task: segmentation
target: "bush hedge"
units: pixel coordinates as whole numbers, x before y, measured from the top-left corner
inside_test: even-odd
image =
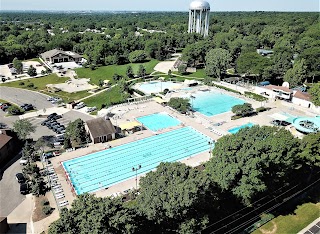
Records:
[[[227,91],[228,91],[238,94],[242,95],[242,93],[233,89],[219,85],[215,84],[211,84],[214,86],[218,88],[223,89]]]
[[[260,102],[268,100],[269,99],[261,95],[250,92],[246,92],[248,91],[244,92],[244,94],[245,96],[253,99]]]

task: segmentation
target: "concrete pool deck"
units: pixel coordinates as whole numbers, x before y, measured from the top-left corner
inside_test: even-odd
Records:
[[[264,106],[272,108],[271,110],[260,113],[256,116],[242,118],[237,120],[230,120],[232,113],[228,112],[209,117],[196,113],[194,118],[181,114],[167,107],[162,106],[154,101],[150,101],[139,104],[134,104],[115,107],[111,109],[120,114],[115,116],[110,120],[114,123],[112,124],[118,125],[132,121],[139,117],[160,112],[166,112],[183,123],[184,124],[157,132],[158,134],[186,126],[191,126],[191,127],[215,140],[219,139],[221,137],[207,128],[208,125],[212,125],[225,121],[221,126],[213,126],[215,130],[223,134],[231,134],[226,131],[232,128],[237,127],[250,122],[256,125],[266,125],[271,126],[270,121],[274,120],[269,116],[275,113],[284,111],[293,115],[308,115],[303,108],[293,108],[294,105],[282,101],[270,102],[265,104]],[[66,198],[69,202],[70,205],[76,197],[71,191],[71,187],[65,176],[65,172],[60,163],[60,162],[79,157],[95,152],[103,150],[107,144],[113,147],[148,137],[153,136],[155,133],[149,130],[143,130],[145,131],[136,132],[127,136],[126,137],[102,144],[91,145],[87,148],[78,149],[78,150],[64,153],[60,156],[51,160],[53,165],[56,170],[60,182],[63,188]],[[109,196],[118,192],[123,193],[123,191],[136,186],[135,178],[133,178],[119,183],[108,188],[95,192],[98,197],[102,197]],[[197,166],[204,162],[209,160],[209,152],[204,152],[189,158],[184,159],[180,161],[191,166]],[[253,105],[254,108],[260,107],[261,103],[257,102],[241,97]],[[138,182],[141,177],[143,174],[138,177]],[[225,93],[229,95],[234,95],[227,92]]]

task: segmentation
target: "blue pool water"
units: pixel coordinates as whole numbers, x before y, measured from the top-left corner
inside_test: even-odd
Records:
[[[141,165],[141,169],[137,171],[139,175],[148,172],[156,168],[162,162],[174,162],[209,150],[208,142],[213,140],[190,127],[185,127],[179,129],[164,133],[119,146],[70,160],[63,162],[64,167],[69,176],[75,190],[78,195],[88,192],[93,192],[131,178],[135,178],[135,172],[132,171],[132,168]]]
[[[195,97],[196,98],[192,99],[191,99],[189,94],[188,98],[190,99],[190,103],[191,103],[194,110],[199,112],[207,116],[211,116],[219,114],[230,111],[234,105],[244,104],[245,102],[244,100],[215,91],[200,91],[193,94],[191,95]]]
[[[175,87],[181,86],[180,84],[167,81],[168,82],[153,81],[152,82],[144,83],[141,84],[138,88],[138,89],[147,94],[156,93],[162,92],[164,89],[168,89],[171,90],[175,89]]]
[[[181,122],[175,118],[172,117],[166,113],[158,113],[150,115],[149,115],[137,118],[138,121],[144,125],[144,126],[153,131],[158,131],[158,130],[176,126],[177,126],[182,123]]]
[[[249,127],[249,128],[255,125],[251,123],[246,123],[248,124],[245,124],[235,128],[229,129],[228,132],[234,134],[238,132],[240,130],[244,128]]]

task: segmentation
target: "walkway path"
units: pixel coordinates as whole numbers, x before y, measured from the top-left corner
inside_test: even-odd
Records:
[[[154,68],[155,71],[162,72],[167,74],[170,69],[171,71],[176,61],[180,58],[181,54],[174,54],[176,55],[169,60],[164,61],[157,64]]]

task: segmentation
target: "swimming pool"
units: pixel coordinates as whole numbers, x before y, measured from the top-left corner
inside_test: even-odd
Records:
[[[179,89],[182,85],[178,83],[174,83],[169,81],[164,82],[156,81],[151,81],[153,82],[143,83],[138,86],[136,86],[138,90],[140,90],[146,94],[157,93],[164,91],[166,89],[173,90],[175,89]]]
[[[164,113],[157,113],[150,115],[145,116],[137,118],[137,120],[149,129],[153,131],[158,131],[158,130],[176,126],[180,125],[181,123],[179,120],[173,117],[172,118],[169,114],[162,112]]]
[[[244,128],[249,127],[249,128],[255,125],[251,123],[246,123],[248,124],[245,124],[235,128],[229,129],[228,132],[234,134],[238,132],[240,130]]]
[[[219,91],[214,91],[210,90],[212,91],[199,91],[192,94],[193,98],[190,97],[190,94],[185,97],[190,98],[190,102],[192,106],[193,110],[197,111],[207,116],[212,116],[226,112],[231,111],[232,107],[235,105],[244,104],[245,102],[244,100],[218,92]]]
[[[132,168],[141,165],[141,169],[137,171],[139,176],[156,168],[160,162],[174,162],[209,150],[209,146],[208,141],[212,141],[212,139],[190,127],[185,127],[179,129],[150,137],[126,144],[63,162],[62,165],[68,174],[69,178],[72,183],[75,190],[78,195],[88,192],[93,192],[110,186],[136,176],[132,170]]]

